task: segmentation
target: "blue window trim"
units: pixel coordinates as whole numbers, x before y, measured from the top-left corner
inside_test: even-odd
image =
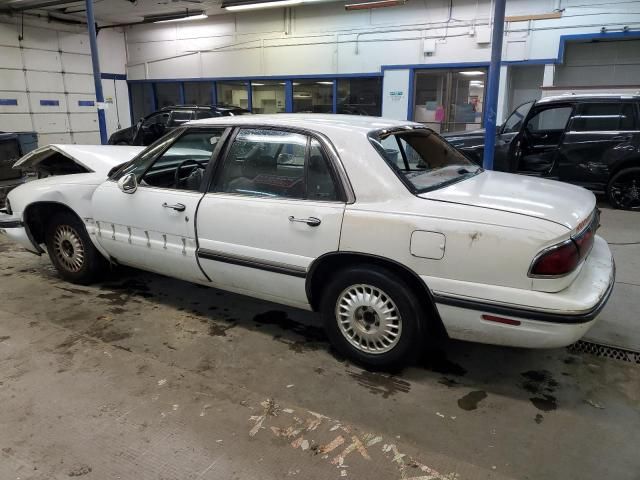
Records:
[[[78,100],[78,106],[83,107],[93,107],[95,106],[95,102],[92,100]]]
[[[211,104],[213,105],[217,105],[217,86],[216,82],[210,82],[211,100]]]
[[[106,73],[101,73],[101,79],[118,80],[122,80],[126,81],[128,79],[127,78],[126,74]]]
[[[332,90],[332,113],[336,114],[338,110],[338,79],[334,77],[333,81]]]
[[[292,80],[285,80],[285,113],[293,113],[293,84]]]
[[[39,102],[40,106],[58,106],[60,105],[60,101],[59,100],[51,99],[41,99]]]
[[[17,106],[18,104],[18,100],[16,99],[10,99],[0,98],[0,106]]]
[[[248,80],[247,85],[248,103],[248,107],[247,109],[251,112],[253,111],[252,98],[252,82]]]

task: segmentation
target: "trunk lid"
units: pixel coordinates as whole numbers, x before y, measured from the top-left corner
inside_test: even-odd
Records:
[[[504,211],[552,221],[574,231],[582,222],[591,215],[596,205],[595,196],[584,188],[556,181],[493,171],[485,171],[475,176],[444,188],[421,194],[422,198],[448,202]]]

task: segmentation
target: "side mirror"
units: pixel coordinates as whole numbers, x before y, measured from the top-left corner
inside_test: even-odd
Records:
[[[138,187],[136,175],[133,173],[128,173],[122,177],[118,180],[117,184],[120,190],[124,193],[129,194],[134,194]]]

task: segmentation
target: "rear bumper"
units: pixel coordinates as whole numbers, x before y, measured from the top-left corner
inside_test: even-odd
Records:
[[[449,292],[434,291],[433,294],[439,314],[450,337],[465,340],[502,345],[533,348],[551,348],[569,345],[582,337],[594,323],[609,299],[615,282],[615,264],[607,244],[601,237],[596,237],[592,251],[575,280],[568,288],[556,293],[548,293],[531,291],[531,297],[521,304],[515,304],[502,301],[475,298]],[[523,294],[520,290],[518,298]]]

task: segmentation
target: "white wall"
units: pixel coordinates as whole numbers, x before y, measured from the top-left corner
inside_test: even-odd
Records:
[[[400,7],[345,12],[343,3],[323,3],[304,5],[291,9],[290,20],[282,8],[235,14],[212,15],[205,21],[136,26],[125,29],[128,58],[128,75],[130,79],[163,78],[262,76],[379,72],[382,65],[429,64],[460,62],[487,62],[490,57],[490,43],[478,43],[478,39],[488,34],[492,7],[489,0],[454,0],[450,16],[447,0],[411,1]],[[507,15],[549,13],[559,5],[565,10],[561,19],[512,22],[507,24],[503,56],[505,60],[549,59],[557,57],[560,35],[599,32],[602,26],[611,31],[625,27],[640,29],[640,9],[624,0],[615,0],[602,7],[592,0],[508,0]],[[435,54],[424,56],[424,43],[436,41]]]
[[[78,102],[95,101],[95,92],[88,34],[85,27],[78,27],[25,19],[24,36],[20,40],[17,20],[7,17],[0,17],[0,98],[17,100],[17,105],[0,106],[0,131],[37,131],[40,146],[52,143],[84,143],[95,144],[100,142],[97,112],[96,106],[82,105]],[[111,30],[101,31],[98,37],[102,72],[125,74],[126,52],[123,33]],[[107,110],[107,124],[114,128],[117,122],[110,121],[110,117],[124,117],[128,126],[130,118],[128,100],[125,89],[124,101],[119,102],[119,113],[111,108]],[[41,101],[53,100],[58,105],[42,105]],[[103,88],[109,89],[109,80],[103,80]],[[118,92],[120,100],[123,93]]]

